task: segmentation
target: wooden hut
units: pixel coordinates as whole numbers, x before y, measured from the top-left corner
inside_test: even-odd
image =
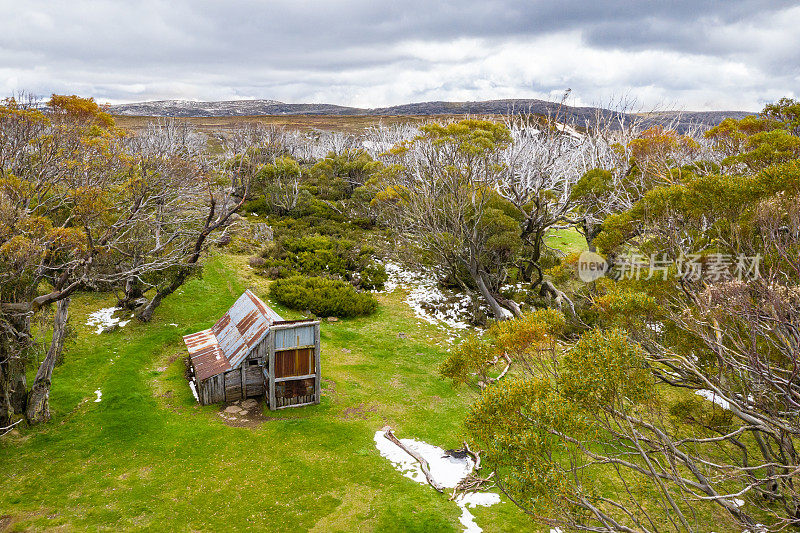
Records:
[[[248,289],[212,328],[183,337],[189,352],[191,379],[190,386],[194,387],[199,402],[204,405],[221,402],[231,402],[250,397],[264,396],[271,410],[287,407],[320,403],[320,322],[312,320],[285,321]]]

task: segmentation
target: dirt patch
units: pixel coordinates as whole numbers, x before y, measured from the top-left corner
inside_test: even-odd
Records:
[[[272,419],[263,415],[264,401],[251,398],[222,405],[218,414],[225,424],[232,427],[243,427],[254,428],[259,426],[266,421]]]
[[[377,406],[362,403],[355,406],[346,408],[340,416],[341,419],[348,420],[356,419],[365,420],[368,418],[369,413],[373,413],[377,412]]]
[[[225,404],[221,404],[218,414],[225,424],[232,427],[238,427],[255,428],[268,421],[279,421],[298,420],[304,418],[303,416],[269,416],[262,414],[267,404],[262,400],[258,400],[254,398],[250,398],[246,400],[242,400]]]
[[[0,516],[0,532],[5,531],[12,525],[13,521],[13,517],[10,515],[2,515],[4,516]]]

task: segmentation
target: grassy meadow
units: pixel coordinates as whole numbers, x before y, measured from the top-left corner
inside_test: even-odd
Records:
[[[379,295],[380,310],[370,317],[322,324],[323,398],[320,406],[258,413],[259,419],[245,427],[233,427],[220,416],[221,406],[198,406],[184,377],[184,349],[181,336],[210,326],[247,287],[266,300],[268,281],[253,274],[244,256],[219,254],[207,260],[202,277],[190,281],[159,308],[151,324],[133,322],[110,333],[97,334],[85,324],[88,313],[114,304],[113,295],[90,293],[74,297],[69,319],[78,338],[65,349],[65,362],[55,369],[51,399],[54,420],[36,428],[23,428],[0,441],[0,531],[75,530],[107,531],[130,530],[169,531],[273,530],[288,531],[461,531],[458,506],[426,485],[420,485],[402,476],[374,447],[373,435],[384,425],[391,425],[400,437],[412,437],[446,448],[459,446],[461,421],[472,396],[439,377],[436,370],[445,355],[447,336],[434,326],[419,321],[404,301],[402,291]],[[501,505],[471,509],[483,531],[545,531],[504,498]],[[275,306],[288,319],[299,315]],[[102,400],[96,403],[96,390],[102,391]]]

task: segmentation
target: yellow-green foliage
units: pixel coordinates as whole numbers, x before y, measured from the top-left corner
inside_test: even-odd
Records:
[[[497,348],[476,334],[471,334],[454,350],[450,354],[439,366],[439,372],[441,376],[451,379],[454,384],[467,384],[471,382],[476,374],[484,374],[498,354]]]
[[[439,367],[440,374],[458,384],[471,384],[477,380],[485,383],[492,373],[499,365],[506,366],[507,360],[501,356],[508,356],[513,361],[519,362],[523,359],[530,361],[543,357],[546,348],[548,358],[552,352],[556,337],[562,332],[566,322],[563,313],[552,309],[543,309],[525,315],[519,319],[496,322],[489,330],[488,335],[494,341],[489,341],[477,335],[471,335],[455,349]]]
[[[561,285],[566,283],[575,276],[577,263],[581,254],[576,252],[572,252],[561,260],[558,264],[544,271],[545,274],[551,277],[553,282],[557,285]]]
[[[518,378],[511,378],[486,389],[471,409],[465,421],[467,432],[483,451],[482,457],[487,464],[502,475],[505,489],[528,510],[536,515],[550,515],[564,512],[575,513],[580,511],[569,504],[580,494],[592,499],[597,496],[589,484],[579,488],[575,484],[573,474],[568,471],[569,465],[560,460],[564,450],[558,438],[550,430],[573,432],[582,431],[587,438],[591,438],[584,415],[563,400],[555,387],[546,379],[527,380]]]
[[[593,330],[583,335],[573,348],[566,353],[561,364],[563,369],[559,382],[561,392],[565,398],[590,410],[603,409],[610,406],[624,410],[627,404],[638,404],[646,401],[652,397],[654,392],[654,383],[650,372],[645,365],[645,358],[640,347],[631,343],[624,332],[618,328],[605,331]]]
[[[596,199],[611,191],[613,187],[613,174],[607,170],[598,168],[587,171],[578,181],[572,189],[571,196],[571,200],[586,199]]]
[[[645,366],[643,352],[618,329],[586,333],[575,346],[564,355],[555,378],[543,374],[507,379],[484,389],[478,400],[471,408],[465,423],[468,434],[484,452],[484,458],[491,468],[498,470],[509,493],[534,514],[580,515],[582,511],[568,502],[584,498],[596,502],[601,488],[592,478],[576,478],[574,467],[581,464],[578,450],[557,435],[563,435],[581,442],[590,442],[598,437],[602,431],[595,421],[598,414],[608,409],[631,411],[654,397],[653,382]]]
[[[383,168],[382,163],[374,160],[364,149],[349,149],[337,154],[333,152],[329,153],[324,159],[315,164],[310,171],[315,183],[321,188],[320,194],[330,200],[337,200],[348,196],[358,187],[365,185],[369,179]]]
[[[754,229],[747,223],[759,201],[770,196],[781,194],[795,194],[800,188],[800,162],[794,160],[772,166],[754,175],[722,175],[694,176],[682,183],[652,189],[628,211],[608,217],[604,223],[602,232],[594,242],[606,252],[613,252],[633,237],[645,232],[647,226],[661,226],[666,219],[681,221],[681,229],[699,239],[713,237],[715,232],[745,231],[751,233]],[[709,229],[708,222],[717,223]]]
[[[543,347],[550,347],[557,337],[563,330],[566,323],[565,316],[561,312],[554,309],[541,309],[534,312],[526,314],[519,319],[502,321],[494,323],[490,330],[490,334],[494,337],[499,351],[518,356],[531,356],[535,357],[539,355]]]
[[[438,145],[454,143],[458,146],[459,151],[474,155],[478,155],[492,151],[510,144],[512,140],[510,132],[504,125],[493,121],[472,119],[468,119],[443,125],[436,123],[426,125],[420,128],[423,134],[419,137],[429,139]]]
[[[644,327],[645,323],[650,321],[659,313],[659,306],[655,297],[635,287],[633,283],[616,283],[609,279],[605,278],[598,280],[598,293],[593,299],[593,306],[599,313],[600,318],[606,321],[606,323],[616,325],[630,330]]]

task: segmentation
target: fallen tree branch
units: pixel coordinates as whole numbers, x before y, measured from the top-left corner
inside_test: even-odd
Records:
[[[562,310],[564,302],[567,304],[573,317],[577,317],[573,301],[562,291],[558,289],[549,281],[546,280],[541,283],[540,296],[552,298],[558,310]]]
[[[453,490],[452,494],[449,499],[451,501],[456,499],[460,494],[464,494],[481,491],[486,491],[494,488],[494,483],[490,484],[490,480],[494,475],[493,471],[488,477],[483,478],[476,476],[472,473],[469,474],[462,479]]]
[[[467,445],[466,441],[462,441],[464,447],[460,449],[451,449],[445,451],[445,456],[454,457],[461,459],[468,456],[473,460],[473,470],[480,470],[480,458],[479,454],[472,451]]]
[[[383,428],[385,437],[411,456],[419,463],[422,471],[430,485],[439,492],[443,492],[443,488],[431,475],[428,462],[420,455],[403,444],[401,442],[393,433],[391,427],[387,426]]]
[[[464,446],[464,451],[471,456],[474,462],[473,470],[476,471],[481,468],[481,460],[479,454],[470,450],[466,441],[462,441]],[[510,360],[509,363],[510,366]]]
[[[503,371],[495,378],[490,378],[488,379],[490,383],[495,383],[502,379],[508,372],[511,366],[512,362],[511,357],[504,353],[502,357],[506,362],[507,364]]]

